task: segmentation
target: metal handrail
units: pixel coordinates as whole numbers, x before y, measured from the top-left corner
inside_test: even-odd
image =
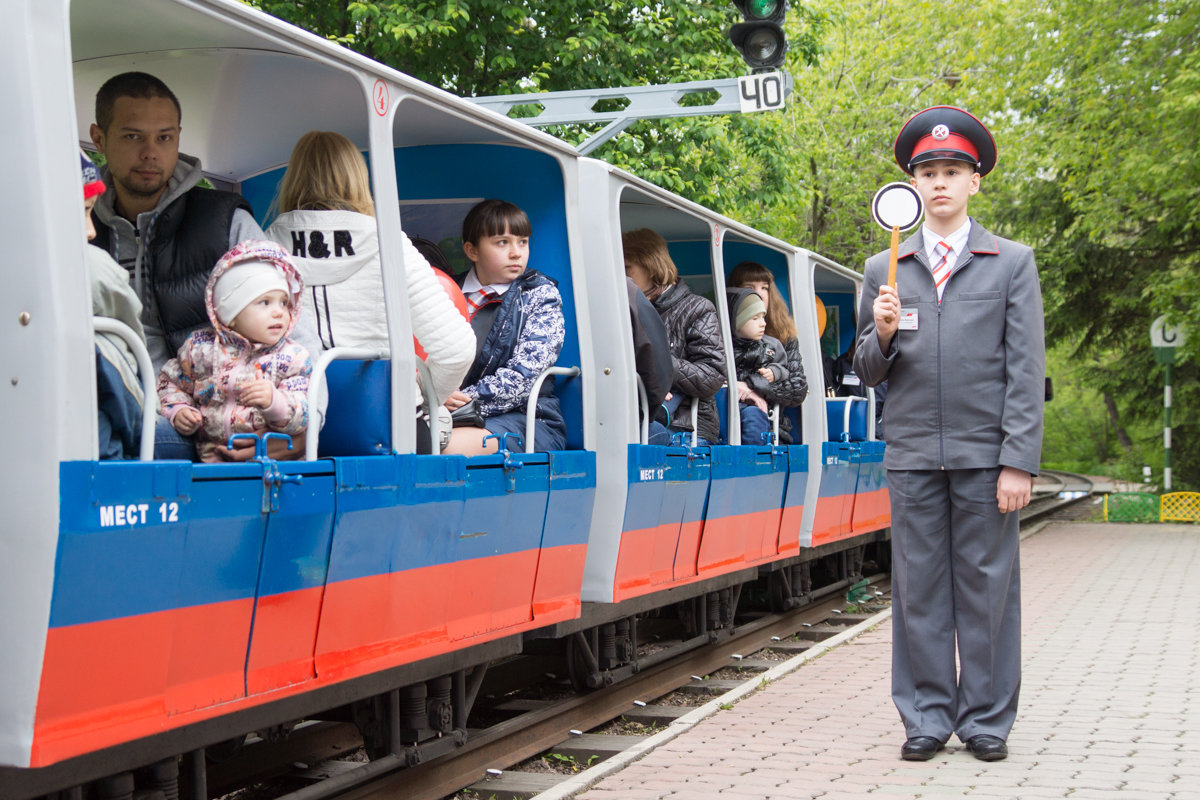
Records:
[[[698,414],[699,398],[692,396],[691,401],[690,413],[692,429],[692,448],[698,446]]]
[[[310,412],[310,423],[306,438],[305,461],[315,461],[317,457],[320,426],[311,424],[313,409],[317,407],[320,391],[326,387],[325,373],[331,361],[353,359],[370,361],[386,359],[390,352],[376,348],[333,347],[322,352],[313,365],[308,391],[308,404]]]
[[[648,396],[641,376],[635,374],[638,392],[639,406],[643,411],[640,423],[640,444],[647,444],[648,440],[649,425],[652,412],[648,404]]]
[[[146,461],[153,459],[155,425],[158,414],[158,398],[156,388],[156,376],[144,340],[126,324],[113,318],[97,316],[93,318],[93,328],[95,332],[117,335],[129,347],[137,363],[139,376],[144,395],[142,405],[142,430],[139,445],[139,460]]]
[[[848,435],[850,428],[850,419],[853,403],[860,402],[867,403],[867,441],[875,441],[874,397],[872,392],[868,397],[846,396],[831,398],[825,398],[827,404],[834,402],[844,402],[842,435]]]
[[[572,367],[555,367],[548,368],[541,373],[535,381],[532,387],[527,404],[525,434],[525,453],[534,453],[534,438],[536,414],[536,405],[540,392],[541,387],[547,377],[552,376],[562,376],[575,377],[581,374],[580,368],[576,366]]]

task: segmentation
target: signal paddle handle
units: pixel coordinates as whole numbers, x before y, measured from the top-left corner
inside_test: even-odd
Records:
[[[899,230],[898,226],[893,226],[891,230],[890,252],[888,278],[888,285],[895,289],[896,287],[896,275],[898,255],[899,235]],[[893,318],[889,316],[884,319],[890,323]]]

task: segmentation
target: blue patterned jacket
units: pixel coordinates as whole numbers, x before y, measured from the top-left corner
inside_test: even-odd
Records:
[[[474,399],[481,414],[486,418],[516,410],[523,411],[534,382],[545,369],[555,364],[564,342],[565,328],[561,297],[556,281],[533,269],[527,269],[504,295],[481,349],[465,379],[462,391]],[[538,402],[538,417],[563,422],[558,404],[553,395],[553,379],[548,379],[543,385]]]

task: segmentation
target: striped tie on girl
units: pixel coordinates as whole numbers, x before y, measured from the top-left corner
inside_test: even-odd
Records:
[[[473,318],[478,311],[490,303],[496,302],[500,299],[500,294],[490,287],[484,287],[477,291],[469,293],[466,298],[471,310],[470,314],[468,318]]]

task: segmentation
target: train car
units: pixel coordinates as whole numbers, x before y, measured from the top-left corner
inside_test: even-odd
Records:
[[[463,744],[469,710],[489,663],[543,644],[565,646],[580,688],[608,683],[636,665],[637,615],[676,604],[690,609],[697,642],[731,626],[741,585],[765,577],[784,606],[803,593],[797,571],[819,557],[880,540],[887,519],[855,515],[859,496],[885,490],[862,477],[871,433],[831,432],[821,376],[817,296],[854,295],[857,275],[588,158],[557,140],[229,0],[21,0],[0,37],[4,101],[14,120],[4,135],[15,178],[0,221],[14,257],[2,306],[12,326],[2,358],[9,379],[0,407],[10,424],[0,506],[9,522],[0,540],[0,669],[0,797],[25,798],[72,790],[75,796],[129,797],[136,788],[180,785],[191,798],[206,797],[205,748],[302,719],[352,719],[385,769],[433,757]],[[243,194],[264,226],[292,146],[308,130],[337,130],[361,148],[370,163],[391,347],[387,353],[327,352],[321,363],[330,397],[324,428],[311,432],[312,459],[228,464],[98,460],[93,322],[89,307],[77,149],[88,145],[94,92],[110,76],[132,70],[153,73],[173,89],[182,105],[181,151],[197,157],[213,186]],[[567,449],[541,454],[510,444],[500,454],[470,458],[415,452],[415,353],[403,277],[402,231],[454,247],[465,209],[495,195],[524,207],[534,223],[530,264],[559,282],[568,335],[552,378],[567,421]],[[812,391],[795,420],[796,443],[740,443],[735,397],[729,397],[722,444],[649,446],[642,436],[620,248],[621,232],[637,226],[660,230],[688,280],[722,298],[727,268],[748,257],[770,266],[797,319]],[[626,631],[627,657],[596,661],[598,637],[610,628]],[[725,303],[718,302],[730,359]]]
[[[596,379],[598,431],[617,432],[595,436],[599,485],[605,499],[595,509],[582,591],[584,605],[580,618],[555,625],[541,634],[567,638],[569,667],[577,687],[602,687],[647,664],[638,658],[638,614],[662,606],[666,598],[680,606],[688,634],[703,642],[731,627],[742,586],[764,577],[774,606],[786,608],[799,602],[809,587],[808,565],[818,557],[880,540],[888,518],[854,521],[861,471],[863,487],[883,474],[870,465],[883,446],[856,419],[846,435],[828,419],[850,401],[825,397],[817,297],[823,295],[833,307],[856,301],[861,276],[826,259],[742,225],[598,160],[582,159],[578,172],[580,216],[608,223],[588,225],[581,233],[591,264],[584,277],[595,314],[620,324],[621,338],[602,340],[597,363],[605,365]],[[769,268],[796,323],[811,390],[799,408],[777,410],[792,415],[793,444],[744,442],[740,435],[736,392],[718,393],[721,441],[697,448],[685,439],[669,447],[648,445],[631,355],[621,234],[646,227],[663,236],[681,277],[693,291],[713,299],[721,322],[727,385],[734,385],[732,335],[725,298],[726,276],[741,261],[754,261]],[[853,337],[853,325],[839,332]]]

